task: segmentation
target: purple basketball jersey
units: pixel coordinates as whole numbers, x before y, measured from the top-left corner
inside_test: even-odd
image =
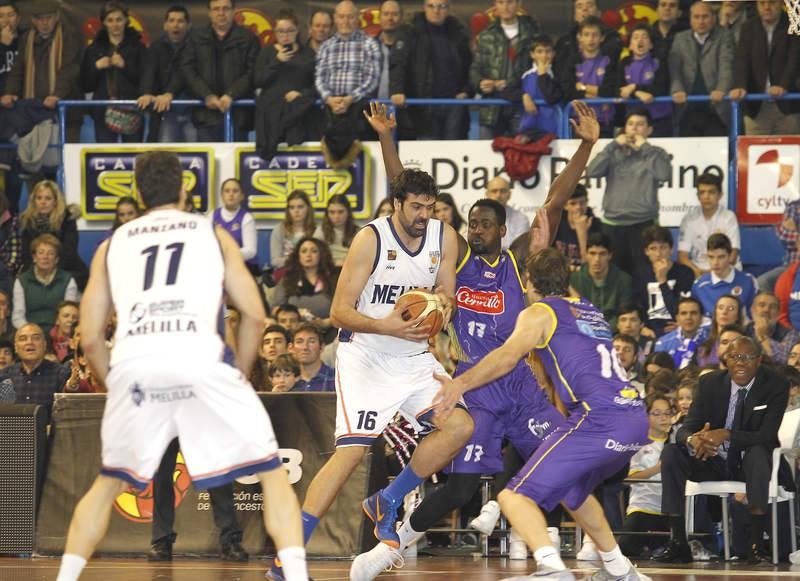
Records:
[[[222,208],[217,208],[213,214],[213,223],[220,226],[228,232],[241,248],[243,246],[242,227],[244,218],[247,212],[243,207],[240,207],[236,214],[230,221],[226,221],[222,215]],[[246,262],[255,264],[257,262],[253,259],[251,259]]]
[[[643,411],[643,403],[635,389],[630,386],[627,376],[612,345],[612,333],[601,312],[587,300],[556,297],[546,297],[535,304],[548,310],[552,315],[555,328],[547,342],[536,349],[563,402],[571,412],[579,408],[588,409],[616,409],[629,412],[633,407]]]

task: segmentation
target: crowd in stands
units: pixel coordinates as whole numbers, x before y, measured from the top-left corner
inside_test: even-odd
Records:
[[[0,0],[0,22],[10,22],[15,33],[9,45],[5,25],[0,32],[0,48],[16,55],[12,67],[0,73],[0,105],[13,111],[28,99],[51,111],[58,100],[92,93],[94,99],[135,99],[151,116],[150,135],[145,135],[136,110],[91,109],[97,141],[222,141],[223,115],[236,99],[259,96],[255,113],[241,107],[233,112],[237,140],[255,128],[260,153],[271,157],[280,142],[297,143],[341,132],[369,137],[362,111],[372,97],[390,99],[397,107],[400,138],[457,139],[467,136],[466,107],[404,107],[407,98],[503,97],[519,105],[480,109],[481,137],[552,132],[553,111],[544,104],[600,96],[636,98],[641,106],[595,108],[605,133],[614,139],[592,159],[586,175],[606,178],[602,220],[593,214],[584,185],[577,186],[559,223],[554,244],[570,260],[572,290],[600,308],[615,332],[614,347],[631,382],[647,399],[652,443],[632,460],[631,477],[660,481],[660,452],[684,420],[702,374],[727,367],[726,351],[737,336],[753,337],[767,360],[791,380],[790,407],[800,407],[800,375],[788,368],[800,369],[800,201],[790,202],[776,231],[786,250],[784,265],[757,279],[741,269],[739,224],[723,203],[722,176],[707,172],[696,179],[698,206],[684,216],[676,246],[670,230],[658,225],[658,187],[673,174],[669,155],[648,141],[651,136],[725,135],[729,118],[726,94],[739,100],[749,93],[798,91],[800,39],[789,35],[780,0],[759,0],[753,8],[727,1],[718,15],[710,3],[657,0],[657,23],[633,27],[625,57],[621,38],[600,21],[595,0],[575,0],[575,24],[557,41],[542,33],[534,18],[519,15],[519,0],[494,0],[495,19],[478,37],[473,51],[465,26],[449,13],[449,0],[426,0],[407,25],[399,2],[387,0],[380,7],[381,32],[374,39],[358,29],[358,10],[352,2],[339,2],[333,14],[317,10],[310,19],[307,40],[302,40],[299,19],[288,10],[276,16],[275,43],[260,48],[251,31],[233,22],[233,0],[209,0],[209,22],[189,25],[189,12],[180,5],[167,9],[163,36],[146,48],[128,21],[127,7],[119,1],[104,2],[100,15],[103,27],[90,47],[80,51],[75,35],[64,30],[53,2],[37,2],[30,30],[15,20],[15,2]],[[55,392],[93,392],[103,388],[93,381],[76,339],[79,299],[88,271],[78,254],[77,215],[53,180],[37,179],[31,186],[28,207],[19,213],[11,194],[0,197],[0,401],[32,402],[50,406]],[[317,220],[308,195],[299,189],[288,195],[285,218],[271,232],[269,261],[257,259],[255,220],[244,210],[242,185],[233,178],[222,181],[214,222],[232,233],[260,286],[269,312],[251,381],[257,391],[288,392],[333,391],[336,342],[330,309],[339,271],[358,227],[347,196],[331,196],[323,217]],[[799,133],[800,102],[747,103],[744,113],[747,133]],[[630,530],[665,526],[658,484],[637,483],[632,488],[624,526]],[[510,204],[512,184],[501,176],[488,181],[485,196],[506,206],[508,233],[502,247],[529,233],[530,221]],[[469,224],[458,212],[457,194],[440,194],[435,215],[466,236]],[[142,212],[135,198],[122,198],[110,233]],[[446,341],[436,341],[437,356],[449,370],[455,363]],[[171,101],[184,98],[202,99],[206,107],[172,108]],[[375,218],[392,214],[394,202],[384,199],[376,209]],[[234,333],[239,314],[229,308],[226,332]],[[640,537],[622,550],[633,555],[645,549]],[[74,141],[79,117],[70,116],[67,130]],[[686,102],[687,95],[709,95],[711,102]],[[673,103],[652,103],[652,97],[670,95]]]

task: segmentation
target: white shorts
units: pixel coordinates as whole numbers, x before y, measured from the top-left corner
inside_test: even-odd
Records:
[[[238,370],[222,362],[203,363],[196,361],[177,362],[173,359],[141,358],[115,364],[106,379],[109,390],[102,425],[102,474],[122,479],[143,489],[152,478],[170,441],[178,437],[194,486],[199,489],[213,488],[229,482],[242,475],[262,472],[281,467],[282,463],[271,423],[262,403],[253,389]]]
[[[337,446],[370,446],[380,437],[384,429],[398,412],[408,420],[418,433],[430,431],[433,427],[433,399],[442,386],[433,376],[434,372],[445,375],[446,371],[430,352],[409,356],[397,356],[373,351],[351,343],[341,343],[337,350],[336,373],[337,411],[335,436]]]

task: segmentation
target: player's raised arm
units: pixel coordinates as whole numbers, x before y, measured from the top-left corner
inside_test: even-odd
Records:
[[[104,384],[109,370],[110,351],[106,343],[106,330],[109,316],[112,310],[112,302],[106,263],[109,241],[105,241],[98,248],[91,263],[90,276],[80,304],[80,342],[90,368],[95,378]]]
[[[537,346],[545,342],[552,332],[554,323],[551,314],[543,308],[534,305],[522,311],[517,320],[514,331],[505,343],[485,356],[478,364],[466,372],[452,379],[448,376],[435,374],[435,378],[441,383],[442,387],[434,400],[437,416],[444,420],[449,416],[464,393],[477,388],[509,373],[519,361]]]
[[[380,103],[374,102],[370,102],[369,112],[363,111],[365,117],[378,136],[379,144],[380,142],[387,177],[391,180],[401,173],[404,169],[395,144],[393,139],[392,132],[397,125],[395,116],[388,114],[388,110],[386,106]]]
[[[382,319],[375,319],[358,312],[356,305],[362,291],[366,285],[376,262],[377,244],[376,234],[372,227],[365,227],[357,233],[350,247],[341,272],[331,306],[331,322],[337,327],[355,332],[390,335],[414,341],[421,341],[427,339],[427,331],[423,328],[415,328],[418,320],[403,321],[399,311],[392,311],[389,316]]]
[[[244,375],[248,376],[256,359],[258,346],[261,341],[265,314],[261,298],[256,283],[245,265],[242,255],[237,243],[233,239],[223,228],[215,227],[216,233],[222,249],[225,267],[224,276],[224,286],[230,300],[240,313],[240,321],[236,343],[236,366]]]

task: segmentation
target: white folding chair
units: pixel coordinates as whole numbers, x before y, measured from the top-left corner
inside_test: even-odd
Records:
[[[794,459],[800,455],[800,448],[793,448],[794,441],[800,427],[800,408],[784,414],[778,434],[780,447],[773,449],[772,472],[769,484],[769,502],[772,506],[771,523],[772,556],[774,565],[778,563],[778,545],[777,538],[778,532],[777,503],[789,502],[789,509],[792,553],[797,550],[794,503],[795,493],[784,489],[778,482],[778,472],[780,456],[784,455],[794,471]],[[687,481],[685,490],[686,502],[686,533],[693,532],[693,497],[697,495],[710,495],[722,497],[722,520],[724,544],[724,558],[730,560],[729,516],[727,499],[730,495],[739,493],[746,494],[745,483],[737,481],[709,481],[701,482]]]

